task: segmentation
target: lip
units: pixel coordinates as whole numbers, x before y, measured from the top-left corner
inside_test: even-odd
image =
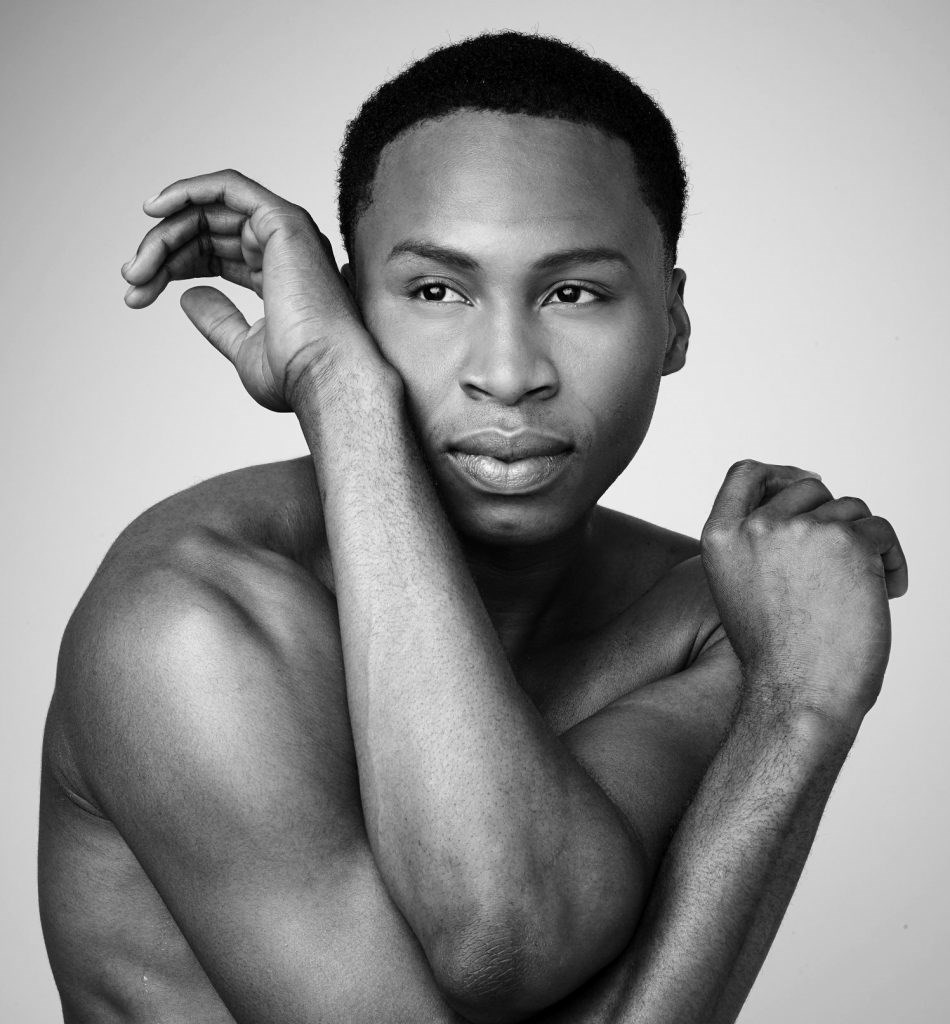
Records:
[[[450,462],[481,490],[499,494],[526,494],[538,491],[560,476],[569,462],[573,447],[569,441],[557,435],[526,429],[510,432],[489,427],[454,438],[446,447]]]
[[[559,455],[570,451],[574,446],[563,437],[551,433],[527,429],[521,429],[509,432],[496,428],[486,428],[453,438],[446,446],[448,450],[479,456],[486,456],[507,462],[538,457]]]

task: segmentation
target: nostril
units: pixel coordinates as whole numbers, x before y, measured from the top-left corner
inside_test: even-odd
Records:
[[[513,336],[498,336],[480,339],[480,344],[472,346],[460,368],[458,383],[468,396],[478,400],[487,398],[506,405],[514,405],[526,399],[536,401],[550,397],[557,392],[559,383],[557,370],[545,345],[536,342],[528,343]]]

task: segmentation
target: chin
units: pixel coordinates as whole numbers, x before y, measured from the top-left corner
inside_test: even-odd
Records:
[[[508,500],[488,503],[479,501],[465,506],[448,508],[447,513],[454,528],[463,540],[488,546],[515,547],[531,546],[548,543],[570,531],[584,513],[571,515],[567,508],[551,509],[550,503],[527,499]]]

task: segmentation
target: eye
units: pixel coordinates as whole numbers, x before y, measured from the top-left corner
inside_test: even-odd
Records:
[[[587,305],[601,300],[603,296],[589,288],[577,283],[567,283],[559,286],[551,292],[546,304]]]
[[[420,299],[425,302],[439,304],[463,303],[467,301],[444,282],[436,281],[419,283],[410,293],[412,297]]]

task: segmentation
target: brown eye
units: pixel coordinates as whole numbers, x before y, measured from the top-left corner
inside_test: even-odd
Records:
[[[437,281],[429,281],[413,287],[410,293],[413,299],[426,303],[443,305],[464,303],[468,301],[458,292],[446,283]]]
[[[605,300],[603,294],[598,292],[587,286],[579,283],[565,283],[555,288],[549,294],[545,304],[562,305],[580,305],[584,306]]]
[[[560,302],[569,303],[578,303],[583,289],[576,285],[564,285],[557,289],[554,294],[557,296]]]

